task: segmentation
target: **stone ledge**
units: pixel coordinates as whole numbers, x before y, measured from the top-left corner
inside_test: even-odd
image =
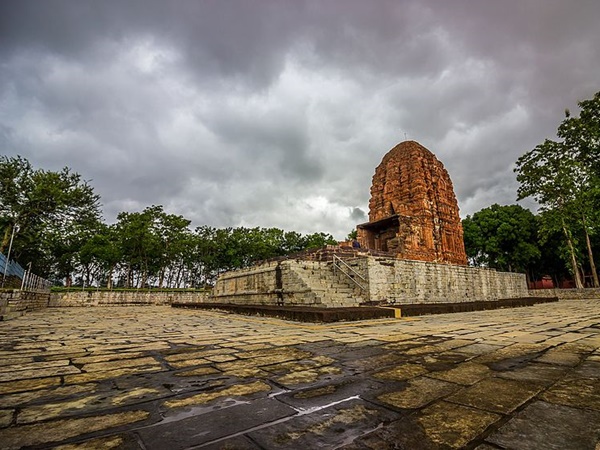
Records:
[[[389,308],[369,307],[355,307],[333,308],[281,306],[249,305],[208,303],[202,304],[193,304],[173,303],[171,307],[182,308],[205,309],[227,311],[247,315],[256,315],[274,317],[290,320],[304,322],[322,322],[327,323],[331,322],[363,320],[394,317],[394,310]]]
[[[526,297],[524,298],[502,299],[494,301],[479,301],[460,303],[417,304],[378,306],[340,307],[326,308],[318,307],[255,305],[247,305],[224,303],[173,303],[171,307],[180,308],[202,309],[226,311],[246,315],[256,315],[273,317],[302,322],[330,322],[364,320],[396,317],[396,312],[399,310],[402,317],[436,314],[453,313],[521,307],[544,303],[557,302],[558,298],[546,298]]]
[[[542,303],[558,302],[558,297],[525,297],[521,298],[500,299],[495,301],[478,301],[459,303],[416,304],[408,304],[404,305],[398,304],[393,305],[393,307],[401,310],[401,316],[405,317],[414,316],[436,314],[452,313],[510,308],[529,306]]]

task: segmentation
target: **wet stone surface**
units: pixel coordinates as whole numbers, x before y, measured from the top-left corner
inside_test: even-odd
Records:
[[[600,449],[600,301],[562,301],[530,307],[399,319],[384,319],[332,324],[306,324],[212,312],[161,307],[69,308],[41,310],[8,322],[0,322],[0,448],[5,449],[228,449],[332,448],[353,449]]]

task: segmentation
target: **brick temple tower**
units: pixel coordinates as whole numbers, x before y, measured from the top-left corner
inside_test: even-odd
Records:
[[[415,141],[405,141],[390,150],[376,169],[371,189],[371,198],[369,204],[369,222],[358,226],[358,241],[362,247],[396,254],[399,258],[406,259],[465,265],[467,261],[464,247],[463,234],[458,205],[449,175],[441,162],[427,149]]]

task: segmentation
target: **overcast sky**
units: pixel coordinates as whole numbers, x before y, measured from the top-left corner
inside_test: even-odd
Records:
[[[553,138],[566,108],[577,113],[577,101],[592,97],[600,88],[600,1],[596,0],[217,0],[213,1],[103,0],[0,0],[0,154],[26,156],[36,168],[55,170],[68,166],[90,181],[102,199],[105,220],[112,222],[119,211],[136,211],[152,204],[163,204],[167,212],[185,215],[194,225],[275,227],[307,233],[326,231],[341,239],[367,216],[371,179],[384,154],[407,137],[432,150],[451,174],[463,218],[494,203],[515,204],[517,183],[512,169],[517,158],[547,138]]]

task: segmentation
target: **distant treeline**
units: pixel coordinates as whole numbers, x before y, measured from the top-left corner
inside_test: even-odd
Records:
[[[101,220],[99,198],[91,186],[68,168],[58,172],[35,169],[25,158],[0,156],[0,230],[2,230],[0,252],[6,254],[10,248],[11,257],[38,274],[50,279],[57,285],[66,285],[118,287],[198,288],[213,283],[218,274],[224,271],[248,266],[254,261],[272,258],[336,242],[331,234],[317,233],[305,235],[292,231],[286,232],[276,228],[217,228],[206,226],[190,229],[191,221],[182,216],[166,213],[161,206],[151,206],[140,212],[123,212],[118,215],[116,224],[108,225]]]

